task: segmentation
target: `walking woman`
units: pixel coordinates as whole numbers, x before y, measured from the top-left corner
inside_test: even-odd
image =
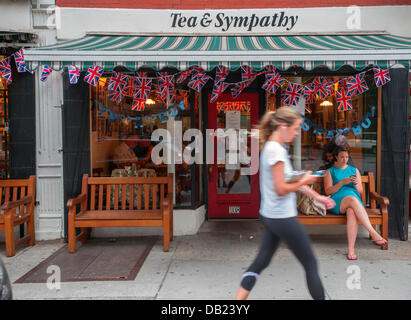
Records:
[[[260,190],[261,194],[260,217],[264,226],[264,230],[259,251],[254,261],[244,274],[242,278],[241,284],[236,296],[236,300],[242,300],[247,298],[260,274],[269,264],[281,241],[284,241],[305,269],[307,285],[310,293],[313,298],[318,300],[325,299],[325,293],[318,273],[316,259],[312,250],[310,240],[303,227],[297,219],[296,196],[295,192],[300,191],[320,202],[324,203],[327,209],[332,208],[335,204],[333,200],[319,194],[307,186],[315,182],[318,177],[312,176],[309,170],[299,181],[287,183],[284,176],[292,171],[292,167],[285,145],[293,141],[300,132],[302,120],[298,111],[291,107],[281,107],[275,112],[267,112],[263,117],[258,127],[259,131],[260,147]]]

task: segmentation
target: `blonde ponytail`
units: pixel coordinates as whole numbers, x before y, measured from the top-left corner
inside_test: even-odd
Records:
[[[276,131],[280,124],[284,123],[290,126],[294,124],[296,120],[301,119],[300,113],[294,108],[290,106],[285,106],[280,108],[275,111],[267,111],[261,119],[259,124],[255,128],[259,130],[259,137],[260,151],[262,150],[265,144],[274,131]]]

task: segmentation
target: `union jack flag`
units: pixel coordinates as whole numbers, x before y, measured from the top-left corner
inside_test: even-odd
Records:
[[[124,97],[124,94],[120,91],[109,91],[108,95],[109,99],[118,103],[120,103]]]
[[[228,75],[229,71],[227,67],[220,65],[218,66],[217,66],[216,70],[215,83],[221,82],[225,81],[225,80]]]
[[[134,99],[141,100],[145,101],[148,97],[150,92],[152,83],[152,79],[135,77],[134,80]]]
[[[134,97],[132,106],[132,110],[137,111],[143,111],[145,108],[145,99],[142,99]]]
[[[227,88],[230,84],[222,81],[218,82],[217,81],[214,85],[211,98],[210,97],[210,102],[213,103],[217,100],[217,99]]]
[[[75,66],[69,65],[68,68],[70,84],[77,84],[78,80],[80,76],[80,72]]]
[[[127,83],[127,76],[122,74],[122,73],[114,71],[111,78],[108,86],[108,90],[113,91],[119,91],[119,92],[123,91],[125,86]]]
[[[256,78],[258,74],[249,66],[241,66],[242,80],[243,81],[249,81],[250,83]]]
[[[203,87],[210,78],[207,74],[203,73],[198,73],[196,76],[192,77],[191,81],[189,82],[187,86],[194,90],[198,92],[200,92]]]
[[[192,78],[198,76],[196,75],[201,74],[205,72],[202,68],[196,66],[192,66],[190,69]]]
[[[242,81],[238,83],[235,83],[233,88],[231,88],[232,97],[235,98],[237,98],[245,88],[249,86],[250,82],[246,81]]]
[[[101,76],[103,72],[103,70],[101,67],[97,66],[92,66],[91,68],[90,66],[83,80],[91,85],[96,86],[98,83]]]
[[[157,73],[158,81],[158,87],[160,95],[161,100],[165,101],[167,99],[167,95],[169,92],[170,96],[170,101],[174,101],[175,92],[174,81],[174,75],[167,75],[167,73],[163,73],[159,72]]]
[[[326,85],[325,82],[317,87],[316,93],[318,96],[319,100],[322,100],[328,96],[332,95],[329,89]]]
[[[273,73],[277,71],[277,69],[272,65],[268,65],[266,66],[265,66],[263,70],[264,70],[264,73]]]
[[[299,100],[303,93],[303,90],[304,86],[294,83],[288,83],[288,86],[284,94],[284,104],[296,106],[298,104]]]
[[[348,77],[347,84],[347,94],[351,96],[362,94],[364,92],[368,90],[368,87],[364,78],[365,73],[361,73],[357,75],[349,78]]]
[[[384,70],[378,67],[373,67],[374,77],[375,83],[377,87],[379,87],[385,84],[391,80],[389,72],[389,70]]]
[[[338,90],[336,91],[336,95],[337,105],[338,111],[344,111],[351,110],[352,108],[351,98],[352,96],[345,90]]]
[[[306,100],[314,101],[312,100],[314,100],[315,90],[316,92],[315,86],[314,84],[304,85],[304,93],[303,95]]]
[[[271,93],[275,93],[279,87],[281,87],[282,84],[285,80],[280,74],[279,72],[275,71],[272,73],[267,73],[266,76],[266,80],[264,84],[262,86],[263,89],[270,92]]]
[[[19,72],[24,72],[28,69],[27,68],[24,58],[23,49],[20,49],[20,50],[14,53],[14,57],[18,73]]]
[[[49,76],[53,71],[48,65],[45,65],[43,68],[42,75],[41,73],[40,81],[44,82],[47,81],[47,80]]]
[[[176,81],[179,84],[183,82],[187,79],[187,77],[191,75],[192,70],[190,69],[187,70],[182,72],[180,72],[178,77]]]
[[[11,61],[11,57],[8,57],[0,61],[0,75],[5,78],[10,84],[12,81]]]
[[[133,96],[133,89],[134,81],[132,77],[126,76],[127,80],[125,85],[123,89],[123,95],[128,96]]]

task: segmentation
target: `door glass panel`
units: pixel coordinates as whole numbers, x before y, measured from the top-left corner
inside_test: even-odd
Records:
[[[241,168],[246,168],[250,166],[250,162],[245,160],[250,156],[250,139],[248,137],[251,129],[250,118],[250,104],[246,102],[221,102],[217,104],[217,129],[224,129],[227,137],[217,140],[217,194],[251,194],[251,175],[241,175]],[[229,163],[228,156],[230,148],[230,144],[227,129],[234,129],[236,133],[236,141],[230,143],[236,143],[236,148],[237,160],[234,164]],[[225,150],[224,156],[218,151]],[[241,134],[240,129],[244,129]],[[242,152],[242,157],[239,156]],[[225,163],[218,163],[225,161]],[[240,162],[246,162],[245,164]]]

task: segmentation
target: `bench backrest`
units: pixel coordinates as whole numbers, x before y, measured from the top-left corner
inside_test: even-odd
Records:
[[[163,202],[169,195],[172,200],[173,190],[173,175],[170,174],[166,177],[89,177],[85,173],[82,183],[82,193],[88,194],[88,210],[96,211],[115,210],[137,210],[154,211],[163,209]],[[87,208],[81,208],[81,210],[87,210]]]
[[[374,173],[370,172],[366,175],[361,176],[363,191],[361,195],[361,199],[365,206],[367,204],[367,200],[371,198],[368,196],[369,192],[375,192],[375,184]],[[322,193],[324,192],[323,185],[323,178],[319,178],[316,183],[314,187],[317,192]],[[376,207],[376,201],[371,199],[370,204],[370,208],[375,209]]]
[[[33,196],[33,200],[35,201],[35,191],[36,177],[37,176],[33,175],[26,179],[4,180],[0,180],[0,206],[9,202],[19,200],[29,195]]]

